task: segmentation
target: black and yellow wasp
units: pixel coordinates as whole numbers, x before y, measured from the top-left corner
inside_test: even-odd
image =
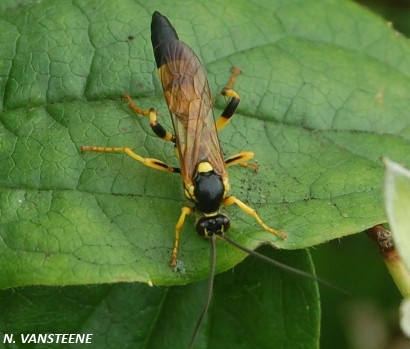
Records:
[[[286,238],[285,234],[266,225],[254,210],[236,197],[228,194],[230,188],[226,168],[233,165],[256,166],[247,162],[255,156],[252,152],[241,152],[224,160],[218,136],[218,132],[228,123],[236,110],[240,100],[239,96],[232,88],[239,72],[239,68],[233,68],[231,79],[222,91],[222,95],[231,98],[218,120],[215,123],[211,94],[205,70],[195,53],[184,43],[180,40],[169,20],[158,12],[153,13],[151,27],[151,39],[159,76],[162,84],[165,100],[171,116],[174,133],[167,132],[163,126],[158,122],[156,109],[143,110],[134,104],[128,95],[124,96],[128,101],[130,107],[138,114],[149,117],[151,128],[158,137],[175,144],[180,164],[179,168],[171,166],[157,159],[140,157],[129,147],[111,147],[81,146],[82,151],[109,152],[122,152],[145,165],[160,170],[181,174],[186,198],[195,204],[192,206],[183,206],[175,228],[175,237],[170,264],[175,267],[177,262],[180,233],[187,216],[195,211],[200,215],[196,223],[197,234],[211,239],[211,251],[210,274],[206,302],[194,330],[190,345],[192,347],[211,300],[216,257],[215,240],[219,237],[248,253],[255,255],[275,265],[281,264],[238,244],[225,235],[230,226],[229,218],[220,212],[220,207],[235,204],[252,217],[268,232]],[[278,266],[291,269],[282,265]]]
[[[239,68],[233,68],[233,74],[227,86],[222,91],[222,95],[231,98],[218,120],[215,123],[211,94],[204,67],[190,47],[180,40],[175,30],[167,18],[158,12],[153,13],[151,27],[151,39],[159,76],[162,84],[164,96],[172,119],[174,133],[167,132],[157,119],[156,109],[143,110],[136,106],[128,95],[125,96],[131,108],[138,114],[149,117],[151,128],[158,137],[175,144],[180,164],[180,168],[170,166],[160,160],[142,157],[134,152],[128,147],[113,148],[109,147],[81,146],[82,151],[111,152],[122,152],[145,165],[157,169],[181,174],[186,198],[194,203],[194,207],[183,206],[175,228],[175,237],[171,260],[171,265],[176,267],[180,234],[186,217],[195,211],[200,215],[196,223],[196,230],[199,235],[215,239],[215,236],[223,236],[230,226],[229,218],[220,212],[220,207],[235,204],[252,217],[267,231],[285,239],[285,234],[266,225],[254,210],[236,197],[228,194],[230,188],[226,168],[238,164],[242,166],[255,165],[246,163],[254,157],[253,152],[241,152],[224,160],[218,136],[218,132],[227,124],[237,108],[240,98],[232,87],[239,72]]]

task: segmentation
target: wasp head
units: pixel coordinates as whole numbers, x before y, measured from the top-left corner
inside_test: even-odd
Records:
[[[196,230],[199,235],[205,237],[209,238],[214,234],[218,235],[222,235],[228,230],[230,226],[230,222],[228,217],[219,213],[214,215],[201,217],[196,224]]]

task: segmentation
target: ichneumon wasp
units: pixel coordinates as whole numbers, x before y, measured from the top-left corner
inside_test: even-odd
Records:
[[[229,194],[230,187],[226,168],[234,165],[255,166],[247,162],[255,156],[253,152],[240,152],[224,160],[218,136],[218,132],[228,123],[236,110],[240,100],[239,96],[232,88],[236,78],[240,71],[236,66],[232,70],[232,76],[227,85],[222,91],[222,95],[231,98],[218,120],[215,123],[211,94],[205,70],[195,53],[184,42],[180,41],[176,32],[167,18],[158,12],[154,12],[151,25],[151,37],[158,73],[162,84],[164,96],[172,119],[174,133],[168,132],[158,121],[156,109],[143,110],[134,104],[128,95],[124,96],[128,101],[130,108],[138,114],[149,117],[151,128],[158,137],[175,144],[180,164],[179,168],[171,166],[157,159],[141,157],[129,147],[110,147],[82,146],[81,151],[108,152],[122,152],[146,166],[160,170],[181,174],[186,198],[195,204],[192,206],[183,206],[175,228],[175,236],[171,259],[171,266],[176,266],[180,235],[186,217],[195,211],[200,216],[196,224],[196,231],[200,235],[211,239],[214,235],[223,236],[230,226],[229,218],[220,212],[220,207],[235,204],[246,213],[254,218],[261,227],[270,233],[286,238],[285,234],[266,225],[254,210],[236,197]]]
[[[218,132],[228,124],[235,112],[240,101],[239,95],[232,89],[240,69],[233,68],[231,77],[227,85],[222,91],[222,95],[231,98],[219,118],[215,121],[211,95],[205,69],[191,48],[181,41],[169,20],[158,12],[153,13],[151,26],[151,39],[156,63],[163,90],[164,97],[173,123],[173,133],[166,130],[158,121],[156,109],[143,110],[136,106],[128,95],[124,96],[128,101],[130,108],[138,114],[149,117],[151,128],[156,135],[166,141],[174,143],[179,160],[180,167],[173,167],[160,160],[140,156],[129,147],[115,147],[81,146],[82,151],[123,153],[149,167],[159,170],[181,174],[185,196],[194,206],[183,206],[175,228],[175,235],[170,264],[175,267],[177,263],[180,233],[187,216],[195,212],[199,215],[196,224],[196,230],[199,235],[211,239],[211,250],[210,275],[206,302],[195,328],[191,342],[192,346],[201,323],[207,311],[211,299],[216,257],[215,240],[220,238],[250,254],[254,255],[287,269],[294,270],[293,268],[285,266],[236,243],[225,234],[230,226],[230,219],[224,214],[220,213],[220,207],[236,205],[247,214],[253,217],[264,230],[285,240],[287,234],[267,226],[253,208],[229,193],[230,189],[226,168],[235,165],[256,166],[247,162],[255,156],[253,152],[243,151],[224,160],[219,140]],[[303,271],[296,271],[303,275]]]

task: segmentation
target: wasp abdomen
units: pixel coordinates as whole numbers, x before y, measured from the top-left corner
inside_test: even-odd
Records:
[[[175,46],[178,45],[179,38],[174,28],[166,17],[161,15],[159,12],[155,11],[152,16],[151,31],[151,39],[155,57],[157,68],[168,62],[166,62],[165,58],[170,56],[170,52],[175,51]]]

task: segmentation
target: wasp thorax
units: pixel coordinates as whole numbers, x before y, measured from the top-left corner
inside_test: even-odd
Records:
[[[208,162],[201,162],[198,167],[198,171],[194,181],[194,195],[196,199],[196,208],[201,212],[206,213],[210,213],[218,211],[224,196],[225,189],[220,175],[215,172],[212,167]]]
[[[227,231],[230,226],[230,222],[228,217],[222,214],[217,214],[213,216],[206,216],[202,217],[197,221],[196,226],[196,230],[198,234],[204,237],[208,238],[215,234],[220,235]]]

